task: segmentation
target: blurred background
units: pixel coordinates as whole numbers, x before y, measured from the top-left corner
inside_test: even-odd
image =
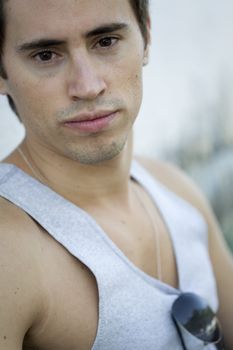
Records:
[[[135,153],[153,158],[157,157],[172,161],[183,169],[194,178],[209,199],[216,214],[228,243],[233,251],[233,38],[233,0],[151,0],[152,28],[152,40],[150,62],[144,73],[144,99],[139,117],[135,127]],[[0,160],[6,156],[20,143],[24,136],[24,129],[10,110],[5,99],[0,97]]]

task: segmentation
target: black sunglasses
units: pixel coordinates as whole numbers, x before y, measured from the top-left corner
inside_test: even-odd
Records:
[[[204,345],[210,344],[214,344],[218,350],[224,350],[223,338],[221,329],[220,324],[215,314],[210,307],[206,301],[206,300],[196,294],[192,293],[181,293],[179,297],[175,300],[172,306],[172,317],[176,326],[182,345],[184,350],[188,350],[185,344],[184,339],[182,335],[182,330],[186,331],[193,336],[203,341]]]

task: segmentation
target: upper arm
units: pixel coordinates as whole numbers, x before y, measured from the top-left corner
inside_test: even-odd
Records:
[[[19,280],[21,269],[11,264],[1,255],[0,262],[0,278],[1,282],[0,291],[0,349],[9,350],[18,350],[22,349],[22,344],[24,335],[26,332],[27,321],[25,316],[23,310],[26,305],[26,296],[21,296],[24,291],[24,282]],[[0,254],[2,253],[2,249],[0,249]],[[27,313],[27,310],[24,311]]]
[[[219,299],[219,317],[223,330],[226,344],[229,348],[233,348],[233,334],[232,330],[233,310],[233,303],[232,299],[233,291],[233,260],[231,252],[227,246],[222,233],[219,227],[216,219],[208,202],[200,191],[188,177],[175,167],[168,164],[158,162],[153,164],[153,162],[141,160],[141,162],[152,172],[159,181],[197,208],[202,214],[208,225],[209,247],[209,253],[216,280]]]
[[[0,349],[5,350],[21,350],[24,337],[27,331],[31,326],[36,318],[37,310],[39,306],[39,299],[36,291],[37,287],[38,278],[33,259],[29,248],[27,250],[27,244],[22,227],[18,221],[17,212],[13,210],[11,213],[16,215],[11,216],[5,206],[0,206],[0,294]]]

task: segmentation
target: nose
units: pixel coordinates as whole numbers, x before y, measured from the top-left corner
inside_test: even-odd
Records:
[[[87,55],[83,55],[79,54],[73,61],[71,64],[71,68],[69,73],[68,90],[69,97],[73,100],[79,100],[77,99],[86,100],[92,100],[96,98],[100,95],[103,94],[106,88],[106,84],[103,76],[102,71],[98,65],[94,62],[94,58],[92,58]]]

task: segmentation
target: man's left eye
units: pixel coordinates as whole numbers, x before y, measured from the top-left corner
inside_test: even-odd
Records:
[[[98,45],[103,48],[112,46],[119,40],[115,37],[107,37],[103,38],[98,41]]]

